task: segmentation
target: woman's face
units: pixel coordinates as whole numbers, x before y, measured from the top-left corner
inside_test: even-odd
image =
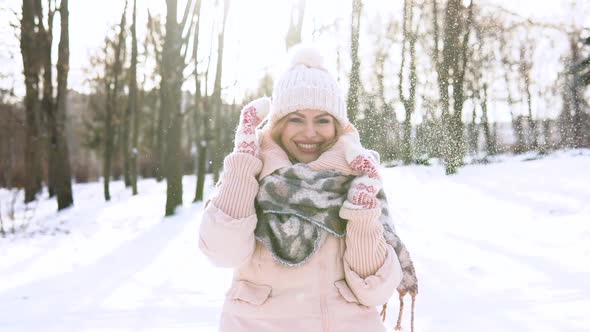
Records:
[[[285,124],[280,134],[279,139],[281,144],[291,158],[295,158],[298,162],[307,163],[315,160],[334,143],[337,132],[336,128],[337,122],[329,113],[322,111],[309,109],[293,112],[286,116]]]

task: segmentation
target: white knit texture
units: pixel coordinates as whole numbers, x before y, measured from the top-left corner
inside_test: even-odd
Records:
[[[320,53],[318,49],[311,47],[307,47],[300,45],[294,47],[294,51],[293,56],[291,60],[291,67],[295,66],[299,64],[302,64],[308,67],[315,68],[323,68],[323,57]]]
[[[273,103],[270,115],[270,122],[274,123],[290,113],[298,110],[309,109],[319,110],[327,112],[334,116],[343,127],[347,126],[349,123],[346,112],[346,106],[342,92],[337,82],[334,78],[326,69],[322,67],[322,59],[320,53],[310,48],[300,48],[295,52],[292,62],[292,67],[279,78],[274,87],[273,92]]]

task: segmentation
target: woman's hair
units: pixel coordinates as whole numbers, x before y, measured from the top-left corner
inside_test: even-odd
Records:
[[[280,134],[283,130],[288,120],[288,116],[284,116],[279,120],[272,124],[272,126],[268,129],[270,132],[270,136],[281,148],[285,149],[280,139]],[[328,145],[327,145],[326,149],[330,148],[338,139],[342,134],[344,132],[344,128],[342,127],[337,119],[330,114],[334,122],[336,130],[336,134],[332,142]]]

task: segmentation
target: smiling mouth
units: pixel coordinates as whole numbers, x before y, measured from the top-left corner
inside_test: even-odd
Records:
[[[296,145],[299,149],[301,151],[305,153],[314,153],[319,152],[320,146],[320,144],[308,144],[296,143]]]

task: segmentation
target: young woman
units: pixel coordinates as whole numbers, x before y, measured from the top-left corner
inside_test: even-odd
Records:
[[[223,174],[216,193],[206,206],[201,224],[199,247],[213,264],[234,269],[233,283],[227,293],[220,324],[220,332],[323,331],[327,332],[386,331],[376,306],[385,304],[397,287],[401,296],[410,291],[414,296],[417,289],[413,267],[405,250],[388,221],[388,213],[378,168],[379,156],[362,148],[356,129],[347,120],[344,98],[336,81],[322,66],[321,56],[316,50],[299,47],[295,53],[291,68],[275,83],[272,108],[269,98],[257,99],[243,108],[236,134],[234,152],[225,158]],[[256,128],[268,114],[268,124],[260,132]]]

